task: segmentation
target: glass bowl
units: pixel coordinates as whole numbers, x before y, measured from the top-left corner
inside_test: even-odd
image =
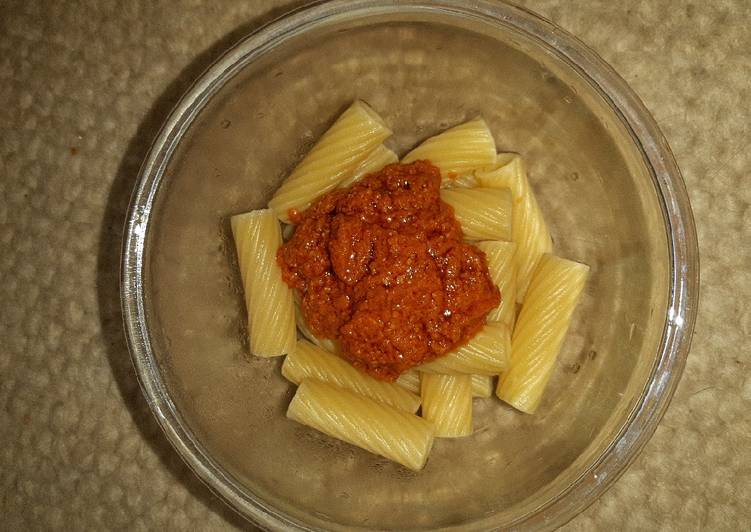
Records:
[[[196,82],[169,117],[145,162],[130,207],[123,254],[122,297],[129,346],[142,388],[168,439],[199,477],[245,517],[268,529],[546,529],[562,524],[592,502],[619,476],[653,432],[675,389],[687,356],[697,304],[698,258],[695,231],[684,185],[668,145],[643,105],[618,75],[584,45],[554,25],[518,7],[492,2],[355,0],[314,4],[270,24],[233,47]],[[519,414],[496,399],[476,401],[472,437],[437,441],[425,470],[415,473],[290,421],[283,416],[294,390],[279,374],[280,360],[256,358],[248,355],[245,314],[229,227],[229,215],[264,206],[289,170],[334,119],[356,97],[368,101],[395,130],[389,144],[400,153],[434,132],[480,114],[487,120],[501,149],[522,153],[560,255],[589,264],[593,271],[542,404],[534,416]]]

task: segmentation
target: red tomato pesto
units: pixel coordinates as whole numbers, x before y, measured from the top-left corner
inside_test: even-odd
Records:
[[[500,303],[500,293],[490,278],[484,252],[464,241],[460,225],[454,216],[452,208],[439,198],[440,171],[428,161],[418,161],[407,165],[392,164],[347,188],[328,193],[303,212],[290,211],[290,217],[296,228],[292,238],[279,249],[277,256],[286,284],[300,291],[303,314],[313,332],[319,337],[339,340],[343,354],[353,365],[382,380],[393,381],[405,370],[443,355],[470,339],[484,325],[487,313]]]

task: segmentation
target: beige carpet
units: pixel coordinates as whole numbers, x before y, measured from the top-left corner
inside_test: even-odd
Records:
[[[122,337],[117,286],[120,233],[130,188],[149,142],[176,98],[222,49],[253,28],[283,12],[291,4],[272,0],[154,2],[147,0],[54,2],[42,0],[0,0],[0,419],[0,530],[50,529],[212,530],[248,527],[196,480],[162,437],[138,389]],[[623,477],[601,499],[564,528],[571,530],[734,530],[751,529],[751,309],[751,214],[749,104],[751,97],[751,37],[746,0],[700,2],[642,1],[615,2],[603,1],[528,0],[524,4],[554,20],[595,48],[636,89],[662,126],[684,172],[696,216],[702,257],[702,299],[692,353],[674,401],[651,442]]]

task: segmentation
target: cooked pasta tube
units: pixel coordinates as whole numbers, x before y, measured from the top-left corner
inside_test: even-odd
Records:
[[[589,270],[589,266],[546,254],[541,259],[532,277],[527,296],[521,310],[513,333],[511,362],[508,371],[501,376],[496,393],[499,398],[526,413],[533,413],[538,406],[571,321],[571,317],[582,292]]]
[[[465,236],[469,240],[512,240],[512,198],[511,191],[506,188],[486,188],[455,188],[441,189],[440,194],[441,199],[453,207],[455,216],[460,223]]]
[[[419,470],[423,468],[433,443],[435,429],[431,423],[413,414],[394,408],[347,390],[311,379],[305,379],[301,383],[287,411],[287,417],[329,435],[399,463],[413,470]]]
[[[491,310],[487,317],[488,321],[498,321],[507,325],[512,331],[516,312],[516,266],[515,257],[517,247],[516,243],[499,241],[483,241],[475,245],[486,254],[490,277],[498,287],[501,293],[501,302],[498,307]]]
[[[529,184],[522,158],[518,154],[503,153],[498,155],[496,165],[490,169],[477,171],[475,174],[480,186],[487,187],[510,188],[513,197],[512,228],[512,239],[517,245],[517,302],[523,302],[533,272],[542,254],[552,252],[552,243],[547,226],[534,194]]]
[[[421,383],[420,374],[417,370],[410,369],[401,374],[396,381],[396,384],[414,393],[420,394],[420,387]]]
[[[489,375],[471,375],[472,387],[472,393],[474,397],[490,397],[493,392],[493,376]],[[421,389],[421,373],[415,370],[408,370],[400,375],[396,382],[396,384],[412,392],[419,394]]]
[[[281,355],[289,352],[294,348],[296,337],[293,295],[291,290],[282,279],[281,271],[276,262],[276,253],[281,243],[281,228],[272,210],[267,209],[253,211],[231,217],[231,227],[235,243],[247,310],[250,346],[251,353],[264,357]]]
[[[448,179],[442,181],[441,188],[473,188],[478,186],[478,182],[476,178],[473,173],[471,174],[466,174],[453,178]]]
[[[393,383],[376,380],[355,368],[347,361],[316,346],[305,340],[299,340],[294,350],[286,357],[282,366],[282,375],[293,383],[298,384],[304,379],[311,378],[326,382],[371,398],[384,404],[412,413],[416,412],[420,406],[420,397]]]
[[[421,378],[422,417],[433,423],[436,437],[458,437],[470,435],[472,431],[472,375],[445,375],[424,373]]]
[[[495,151],[495,141],[484,119],[478,118],[445,130],[441,133],[429,138],[411,151],[402,160],[403,164],[420,160],[428,160],[440,169],[443,180],[446,181],[479,168],[494,164],[496,156]]]
[[[293,209],[300,211],[304,210],[317,198],[332,190],[342,181],[349,178],[366,157],[390,135],[391,131],[380,117],[366,104],[358,100],[351,105],[323,135],[287,178],[271,199],[269,206],[283,222],[289,222],[288,210]]]
[[[389,164],[398,162],[398,157],[392,150],[381,144],[366,157],[355,170],[350,177],[346,178],[339,183],[338,187],[343,188],[349,186],[358,181],[366,175],[380,170]]]
[[[475,397],[481,397],[486,398],[491,396],[493,392],[493,377],[489,375],[471,375],[472,389],[472,395]]]
[[[465,344],[455,350],[432,361],[417,367],[419,371],[426,373],[459,374],[496,375],[508,368],[508,361],[510,354],[510,333],[508,327],[498,322],[488,322],[480,331]]]

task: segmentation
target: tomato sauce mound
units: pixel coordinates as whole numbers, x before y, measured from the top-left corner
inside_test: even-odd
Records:
[[[484,325],[487,313],[500,303],[500,294],[490,277],[484,252],[463,241],[461,226],[454,216],[453,209],[439,198],[440,171],[428,161],[418,161],[410,164],[392,164],[347,188],[329,192],[303,212],[290,211],[290,217],[296,228],[292,237],[278,251],[277,258],[286,284],[300,291],[303,314],[314,335],[339,341],[342,353],[353,365],[382,380],[393,381],[405,370],[443,355],[470,339]]]

